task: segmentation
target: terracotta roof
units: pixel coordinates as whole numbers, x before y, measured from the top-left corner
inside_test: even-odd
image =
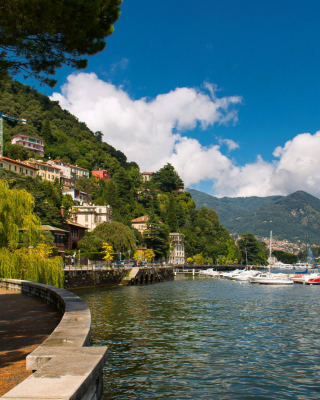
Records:
[[[81,167],[69,164],[70,167],[72,167],[87,171],[89,172],[90,171],[86,169]]]
[[[38,170],[38,168],[32,166],[25,163],[5,157],[0,157],[0,160],[2,160],[15,163],[32,169]]]
[[[142,175],[152,175],[155,173],[153,172],[143,172]]]
[[[149,220],[147,216],[144,216],[131,220],[132,223],[135,223],[148,222],[148,220]]]

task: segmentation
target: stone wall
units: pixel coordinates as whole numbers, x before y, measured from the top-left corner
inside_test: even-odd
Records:
[[[162,267],[158,268],[148,267],[139,268],[138,274],[133,278],[128,279],[130,274],[131,268],[122,268],[106,268],[90,270],[84,269],[83,270],[77,269],[65,270],[65,288],[69,289],[114,286],[119,284],[124,285],[155,283],[174,279],[173,267]]]
[[[64,314],[60,323],[51,335],[33,352],[27,356],[27,369],[35,372],[29,377],[3,396],[4,399],[71,400],[97,400],[103,398],[103,368],[107,359],[107,347],[89,347],[91,323],[91,314],[87,306],[79,297],[68,291],[47,285],[18,280],[0,280],[0,286],[8,289],[17,291],[39,299],[51,305]]]

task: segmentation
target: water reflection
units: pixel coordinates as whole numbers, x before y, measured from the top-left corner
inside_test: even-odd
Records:
[[[105,398],[112,399],[216,399],[318,399],[320,395],[318,349],[320,344],[319,327],[319,301],[320,287],[299,285],[281,286],[265,286],[195,277],[160,284],[78,292],[80,296],[86,301],[92,311],[92,343],[96,345],[108,345],[110,352],[109,361],[105,367],[104,382]]]

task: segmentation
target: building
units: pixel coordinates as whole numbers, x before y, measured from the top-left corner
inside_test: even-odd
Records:
[[[97,180],[101,179],[105,181],[109,180],[111,177],[111,176],[107,170],[95,170],[91,172],[93,173],[92,174]]]
[[[84,206],[76,206],[72,208],[73,220],[88,228],[89,231],[91,231],[97,226],[102,223],[109,223],[113,222],[112,208],[108,204],[108,206],[82,205]]]
[[[142,234],[146,231],[148,230],[148,222],[149,220],[147,216],[143,216],[132,220],[131,223],[132,223],[132,227],[136,229]]]
[[[88,228],[72,220],[67,220],[68,230],[69,230],[68,247],[69,250],[77,250],[78,248],[78,243],[85,235],[85,233]]]
[[[48,225],[42,225],[42,230],[51,232],[54,238],[54,246],[58,248],[59,251],[61,256],[64,256],[65,248],[65,246],[67,238],[66,238],[69,232],[69,231],[58,228]]]
[[[35,177],[37,175],[38,169],[35,167],[19,161],[13,160],[9,158],[5,157],[0,157],[0,168],[3,168],[11,171],[17,173],[23,174],[27,176]]]
[[[60,178],[62,174],[61,170],[60,169],[49,164],[41,160],[29,159],[26,163],[35,167],[38,169],[37,174],[39,176],[44,180],[50,181],[53,182],[57,179],[60,183]]]
[[[169,236],[171,244],[173,248],[171,252],[170,250],[170,254],[169,263],[172,264],[177,265],[177,264],[181,265],[185,263],[185,249],[183,239],[183,235],[180,233],[170,233]]]
[[[75,204],[80,205],[78,206],[82,205],[88,201],[88,196],[86,192],[81,191],[77,189],[69,189],[67,190],[63,190],[63,195],[65,195],[69,194],[72,198]]]
[[[73,189],[75,185],[75,180],[81,177],[89,178],[89,170],[82,168],[77,166],[71,165],[60,160],[49,160],[47,163],[60,169],[62,172],[61,178],[64,190],[65,189]]]
[[[69,165],[70,169],[70,178],[75,179],[79,179],[80,177],[89,178],[89,170],[77,166],[71,165]]]
[[[151,180],[153,173],[154,172],[144,172],[140,175],[142,175],[142,178],[144,182],[147,182]]]
[[[11,143],[14,144],[19,144],[25,147],[31,152],[31,151],[43,157],[44,155],[44,140],[38,137],[22,134],[16,134],[18,135],[14,135],[11,139]]]

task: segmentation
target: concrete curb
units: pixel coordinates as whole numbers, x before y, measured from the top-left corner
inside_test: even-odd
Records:
[[[89,345],[91,324],[91,316],[89,308],[79,297],[72,293],[52,286],[20,280],[2,279],[0,283],[1,287],[27,294],[32,297],[38,298],[63,313],[60,323],[49,337],[33,352],[27,356],[27,370],[35,371],[32,375],[4,395],[2,399],[9,399],[24,400],[28,399],[75,400],[81,399],[85,400],[102,399],[103,395],[103,368],[107,359],[107,347],[85,347]]]

